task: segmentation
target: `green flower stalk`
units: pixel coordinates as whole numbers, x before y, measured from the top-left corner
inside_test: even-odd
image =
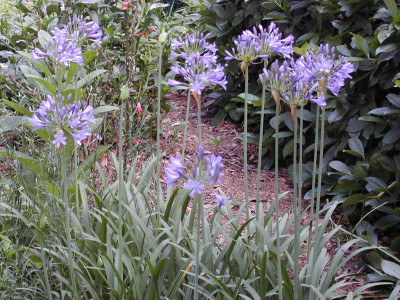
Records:
[[[245,67],[245,89],[244,110],[244,157],[243,155],[244,163],[244,172],[245,194],[246,216],[247,221],[248,220],[250,219],[249,193],[248,188],[248,160],[247,155],[248,133],[248,105],[247,101],[248,95],[248,65],[246,62]]]
[[[157,177],[156,175],[157,181],[156,183],[157,187],[157,197],[156,197],[160,202],[162,197],[161,193],[160,176],[161,176],[160,171],[160,164],[161,154],[160,145],[161,123],[161,84],[162,66],[163,44],[163,43],[160,44],[159,53],[158,69],[157,86],[157,164],[156,162],[157,168]]]
[[[191,98],[190,86],[187,91],[188,93],[187,98],[187,102],[185,118],[184,132],[182,148],[182,161],[184,161],[184,159],[186,148],[187,134],[187,130],[189,119],[190,106]]]
[[[261,176],[262,154],[263,140],[264,118],[265,99],[265,95],[266,89],[264,83],[262,86],[262,94],[261,109],[260,126],[258,152],[257,178],[257,185],[256,190],[257,188],[256,201],[256,217],[258,222],[264,221],[263,220],[263,218],[259,218],[260,214],[260,204]],[[257,229],[257,235],[256,240],[262,244],[261,237]],[[268,62],[265,58],[264,63],[264,68],[266,68],[268,63]],[[263,224],[260,225],[263,227]]]

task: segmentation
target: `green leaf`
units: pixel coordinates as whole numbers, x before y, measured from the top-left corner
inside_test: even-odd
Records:
[[[119,110],[119,108],[115,106],[100,106],[93,110],[93,113],[94,115],[107,112],[117,110]]]
[[[398,114],[400,113],[400,109],[393,108],[389,107],[379,107],[381,108],[377,108],[372,110],[367,114],[381,115],[385,116],[386,115]]]
[[[4,133],[8,131],[11,131],[15,129],[25,120],[26,120],[26,117],[18,116],[0,116],[0,133]]]
[[[392,215],[388,215],[381,218],[375,222],[374,227],[377,228],[382,229],[386,229],[396,225],[399,223],[400,223],[400,216]]]
[[[354,41],[359,49],[363,51],[366,57],[367,56],[369,59],[369,50],[367,41],[362,37],[356,34],[352,33]]]
[[[29,111],[29,110],[15,102],[10,101],[5,99],[2,99],[5,103],[16,111],[26,116],[31,117],[32,117],[33,113]]]
[[[38,37],[40,45],[41,45],[42,49],[47,49],[48,45],[49,42],[54,40],[53,39],[52,36],[47,32],[43,30],[40,30],[38,33]]]
[[[294,139],[292,139],[288,141],[285,145],[283,149],[283,157],[285,158],[293,152],[293,149]]]
[[[382,45],[378,47],[375,51],[375,55],[377,55],[381,53],[387,53],[392,51],[398,49],[398,44],[394,43],[390,43],[388,44]]]
[[[390,261],[382,259],[381,266],[382,270],[387,274],[395,277],[398,279],[400,279],[400,265]]]
[[[383,139],[383,145],[393,144],[394,143],[398,140],[399,140],[400,136],[400,128],[396,127],[391,129],[385,134],[385,135]]]
[[[360,139],[356,138],[351,138],[348,142],[349,146],[351,150],[358,153],[363,157],[364,157],[364,148],[362,143]]]
[[[386,97],[394,106],[395,104],[395,106],[400,108],[400,96],[399,96],[391,93],[386,96]]]
[[[340,161],[331,161],[329,164],[330,167],[342,173],[346,174],[351,175],[351,171],[350,170],[347,166],[347,165]]]
[[[86,65],[90,63],[96,56],[98,52],[98,50],[90,50],[92,51],[87,51],[83,53],[84,64]]]
[[[344,208],[351,207],[359,203],[368,200],[367,195],[361,194],[354,194],[350,196],[343,202],[343,206]]]
[[[373,122],[377,123],[386,124],[386,122],[381,119],[377,117],[371,116],[363,116],[358,119],[360,121]]]
[[[217,113],[213,118],[211,122],[212,126],[216,126],[225,119],[228,114],[225,110],[226,109],[220,109]]]
[[[82,79],[78,81],[77,86],[77,88],[80,88],[90,82],[95,78],[100,75],[108,71],[104,70],[95,70],[87,75]],[[67,87],[73,89],[75,88],[75,84],[71,85]]]
[[[395,17],[398,9],[395,0],[384,0],[385,3],[388,8],[389,11],[392,17]]]

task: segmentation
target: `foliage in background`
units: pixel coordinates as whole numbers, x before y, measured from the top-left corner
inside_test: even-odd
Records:
[[[324,164],[323,195],[336,202],[342,203],[342,213],[357,225],[356,230],[359,236],[368,237],[372,245],[390,246],[393,253],[400,253],[398,246],[400,228],[399,183],[400,127],[398,115],[399,111],[399,80],[400,46],[398,42],[400,35],[400,5],[394,0],[345,0],[341,1],[291,0],[286,1],[276,0],[221,0],[186,0],[194,24],[211,31],[218,46],[229,50],[234,37],[242,31],[260,23],[266,25],[273,20],[285,34],[293,34],[297,42],[295,51],[303,56],[308,48],[314,48],[321,43],[328,43],[336,46],[339,52],[355,65],[356,71],[344,94],[330,100],[327,112]],[[260,84],[256,81],[262,64],[251,67],[250,91],[253,95],[248,101],[253,106],[249,118],[249,123],[257,127],[260,113],[264,114],[269,125],[264,132],[264,168],[270,168],[273,164],[273,129],[275,122],[272,98],[267,103],[265,112],[260,112]],[[227,116],[236,121],[242,121],[244,95],[238,92],[243,88],[244,81],[236,62],[229,62],[226,67],[230,93],[222,93],[219,102],[221,109],[217,112],[214,121],[215,125]],[[315,111],[305,109],[304,114],[305,123],[304,136],[305,162],[303,175],[306,184],[311,182],[312,168],[312,154],[315,123]],[[283,161],[293,153],[293,124],[288,110],[280,115],[280,157]],[[251,135],[249,140],[257,143],[257,135]],[[309,199],[309,191],[304,198]]]

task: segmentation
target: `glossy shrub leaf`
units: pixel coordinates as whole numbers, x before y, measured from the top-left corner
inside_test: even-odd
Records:
[[[340,161],[331,161],[329,164],[329,166],[337,171],[338,171],[345,174],[351,175],[351,172],[347,165]]]
[[[364,157],[364,148],[362,143],[360,139],[356,138],[351,138],[350,140],[349,138],[348,144],[351,150],[361,155],[361,157]]]
[[[400,216],[392,215],[388,215],[381,218],[375,222],[374,227],[377,228],[382,229],[386,229],[394,226],[400,223]]]
[[[383,271],[387,274],[395,277],[398,279],[400,279],[400,265],[395,263],[394,262],[382,259],[381,263],[381,267]]]

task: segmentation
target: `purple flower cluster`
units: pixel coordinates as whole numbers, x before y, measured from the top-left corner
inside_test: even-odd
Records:
[[[222,162],[222,157],[213,155],[209,156],[210,157],[204,155],[204,148],[200,145],[195,165],[192,171],[192,178],[190,178],[183,172],[187,168],[183,165],[179,156],[173,157],[170,158],[170,163],[164,168],[165,176],[165,180],[169,186],[181,179],[187,180],[183,187],[191,192],[188,194],[193,198],[196,194],[201,195],[203,191],[208,187],[210,187],[214,184],[221,184],[221,178],[223,175],[222,170],[224,166]],[[219,209],[226,204],[224,203],[230,198],[221,196],[214,191],[212,191],[216,198],[218,210]],[[200,172],[200,167],[202,167],[203,172]]]
[[[210,44],[212,43],[206,42],[210,35],[210,33],[205,35],[199,32],[195,32],[194,34],[187,34],[183,40],[181,37],[175,38],[177,39],[172,40],[171,45],[171,56],[174,58],[182,57],[183,59],[187,59],[190,55],[195,53],[199,53],[200,55],[204,53],[209,52],[215,55],[216,51],[217,51],[215,43]]]
[[[169,85],[174,86],[188,86],[192,92],[196,92],[199,96],[206,87],[221,85],[220,86],[225,89],[227,83],[223,67],[217,63],[216,49],[215,44],[211,44],[206,41],[209,35],[209,34],[204,35],[198,32],[186,35],[186,39],[177,38],[172,41],[172,51],[171,56],[177,58],[184,58],[183,66],[179,64],[172,67],[171,68],[172,73],[183,78],[184,82],[170,79],[168,81]]]
[[[279,31],[275,24],[271,22],[267,29],[264,29],[261,24],[257,27],[253,27],[253,31],[245,30],[234,42],[236,49],[234,48],[230,51],[224,51],[228,55],[224,58],[227,60],[231,60],[235,59],[249,63],[259,58],[270,58],[274,53],[284,55],[282,56],[289,57],[293,51],[292,47],[293,45],[293,36],[291,35],[286,38],[282,39],[282,35]]]
[[[68,95],[68,102],[65,106],[64,97],[60,96],[55,101],[51,96],[47,96],[47,100],[43,101],[41,106],[37,109],[29,120],[31,126],[36,130],[44,128],[47,128],[54,132],[54,139],[52,142],[58,148],[62,145],[66,145],[66,138],[64,131],[69,132],[74,140],[79,145],[81,145],[81,141],[90,135],[90,130],[89,123],[94,123],[95,119],[93,115],[93,107],[89,105],[84,109],[81,108],[81,102],[71,103],[72,94]]]
[[[316,52],[308,51],[305,57],[301,57],[296,60],[290,57],[290,66],[286,61],[280,66],[277,60],[272,64],[269,69],[264,69],[260,77],[260,81],[270,90],[279,93],[280,98],[292,106],[304,105],[307,101],[311,101],[322,107],[326,106],[326,100],[323,91],[326,88],[337,96],[345,83],[345,79],[351,78],[350,74],[355,70],[351,63],[345,62],[344,57],[335,55],[335,49],[322,44]]]
[[[84,65],[81,46],[86,40],[88,40],[101,47],[101,41],[102,33],[97,22],[85,22],[83,16],[79,18],[75,16],[61,29],[56,27],[53,31],[53,37],[47,44],[44,51],[38,48],[35,48],[31,57],[32,60],[45,59],[47,56],[53,59],[58,63],[67,66],[71,63],[76,63],[82,66]]]

